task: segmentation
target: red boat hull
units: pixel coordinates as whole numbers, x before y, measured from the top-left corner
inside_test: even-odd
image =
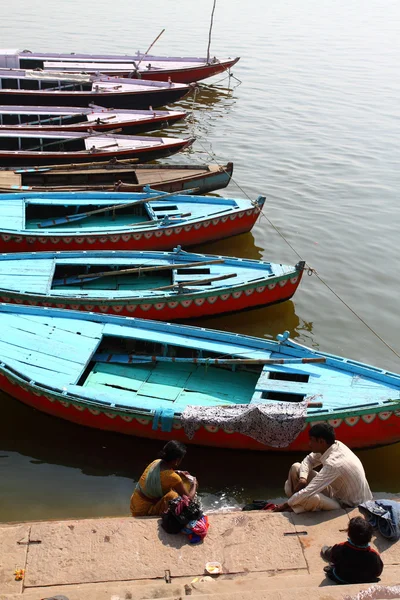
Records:
[[[189,224],[177,225],[151,231],[118,233],[80,234],[75,233],[50,236],[33,235],[27,232],[15,234],[0,230],[0,252],[32,252],[66,250],[77,250],[81,251],[86,249],[95,250],[170,250],[178,245],[186,247],[218,240],[250,231],[258,217],[260,210],[258,206],[254,208]]]
[[[152,418],[138,414],[134,414],[111,409],[86,406],[82,403],[74,402],[59,394],[34,388],[27,382],[21,383],[12,376],[0,373],[0,386],[2,390],[26,404],[45,413],[88,427],[141,437],[162,440],[176,439],[185,443],[215,447],[235,449],[282,452],[305,452],[309,450],[309,440],[308,429],[314,422],[307,422],[305,427],[296,439],[286,448],[275,448],[263,445],[249,437],[213,427],[199,429],[192,440],[188,439],[180,423],[176,421],[170,433],[152,429]],[[398,442],[400,438],[400,411],[381,411],[361,416],[351,416],[344,419],[327,419],[335,428],[337,438],[353,449],[360,449],[386,445]],[[313,420],[324,421],[323,415]]]
[[[14,152],[0,151],[0,164],[3,166],[27,166],[34,165],[65,164],[98,161],[106,161],[112,158],[121,159],[136,159],[141,163],[164,158],[183,150],[193,144],[194,139],[188,140],[181,140],[175,143],[160,145],[156,147],[151,147],[111,150],[105,151],[100,149],[92,151],[62,152],[35,152],[31,153],[28,151]]]
[[[228,70],[238,62],[239,57],[228,61],[195,67],[181,69],[165,70],[158,70],[140,71],[140,75],[136,76],[130,72],[124,73],[117,71],[107,70],[106,73],[109,76],[139,78],[144,80],[163,81],[171,80],[175,83],[182,83],[187,84],[197,82],[211,77]]]
[[[137,304],[100,301],[84,301],[77,299],[65,302],[64,299],[42,299],[38,296],[26,297],[5,295],[0,296],[0,302],[31,305],[94,312],[98,313],[151,319],[162,321],[171,321],[217,315],[227,313],[274,304],[288,300],[293,296],[301,280],[302,272],[294,277],[290,276],[274,284],[264,284],[241,291],[227,291],[201,298],[188,294],[172,299],[150,303],[142,302]]]
[[[146,119],[138,120],[111,122],[106,123],[104,122],[89,121],[72,124],[66,124],[38,125],[34,126],[22,123],[21,125],[0,125],[0,132],[3,130],[20,132],[25,131],[37,133],[52,131],[59,131],[63,132],[76,131],[85,133],[89,130],[106,133],[117,129],[121,129],[124,135],[131,135],[164,128],[172,125],[176,122],[184,119],[186,113],[177,113],[179,114],[166,117],[153,117]]]

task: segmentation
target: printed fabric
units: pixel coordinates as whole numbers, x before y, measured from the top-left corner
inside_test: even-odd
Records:
[[[256,403],[248,405],[216,406],[207,407],[188,405],[181,415],[181,421],[185,432],[189,439],[193,438],[200,427],[213,427],[225,429],[231,432],[237,432],[252,438],[265,445],[278,448],[286,447],[294,441],[304,427],[307,410],[307,400],[299,403],[279,402],[273,403]]]
[[[181,530],[184,534],[188,535],[189,543],[194,544],[200,543],[204,538],[207,534],[209,526],[208,516],[203,515],[202,517],[197,520],[191,521]]]
[[[200,505],[196,500],[192,500],[187,496],[178,497],[169,502],[168,510],[162,516],[161,525],[166,532],[174,534],[181,532],[187,535],[190,543],[195,544],[199,543],[203,540],[207,533],[209,526],[208,518],[203,514]]]

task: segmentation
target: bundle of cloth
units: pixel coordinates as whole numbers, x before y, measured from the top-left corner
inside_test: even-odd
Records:
[[[398,541],[400,538],[400,502],[383,499],[381,500],[367,501],[359,505],[359,510],[375,529],[384,537],[392,541]]]
[[[175,534],[180,532],[188,536],[189,543],[194,544],[200,543],[206,537],[209,526],[208,517],[203,514],[200,504],[195,499],[191,500],[188,496],[179,496],[169,502],[168,510],[163,513],[161,524],[163,528],[166,532]]]

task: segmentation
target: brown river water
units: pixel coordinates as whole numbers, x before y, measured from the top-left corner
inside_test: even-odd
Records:
[[[217,0],[210,53],[220,57],[240,55],[242,60],[233,69],[233,78],[218,76],[202,85],[198,95],[178,104],[191,112],[191,119],[162,133],[198,137],[193,149],[170,162],[235,162],[234,181],[222,193],[225,197],[266,195],[265,213],[250,234],[208,245],[202,251],[296,264],[299,255],[320,274],[304,278],[292,302],[226,317],[203,320],[193,324],[270,338],[287,329],[300,343],[398,372],[400,347],[398,323],[400,288],[399,266],[400,112],[400,6],[391,0],[345,1],[250,0],[245,4],[232,0]],[[43,415],[2,394],[0,428],[0,521],[120,515],[129,514],[129,498],[135,482],[145,465],[156,456],[161,444],[83,428]],[[212,0],[153,2],[89,0],[21,1],[7,6],[0,27],[0,47],[45,51],[129,52],[146,49],[164,27],[165,31],[153,49],[153,54],[206,56]],[[197,475],[206,508],[239,505],[252,498],[272,499],[282,495],[282,483],[294,456],[205,449],[191,446],[183,466]],[[400,493],[400,443],[394,446],[359,452],[374,493]]]

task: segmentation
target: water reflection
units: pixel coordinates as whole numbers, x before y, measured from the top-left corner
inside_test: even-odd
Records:
[[[196,111],[208,109],[212,106],[212,112],[215,113],[222,109],[232,108],[237,101],[237,97],[235,94],[235,88],[238,86],[226,87],[217,84],[211,85],[203,83],[199,83],[193,92],[192,92],[178,103],[176,103],[176,106],[180,106],[186,110],[190,110],[195,109]]]
[[[300,327],[300,320],[295,311],[295,305],[293,301],[287,301],[282,303],[267,307],[257,309],[253,309],[240,313],[195,320],[191,320],[188,324],[226,331],[233,331],[240,334],[261,337],[265,337],[275,339],[278,334],[286,330],[290,331],[292,337],[297,337],[297,332]]]

